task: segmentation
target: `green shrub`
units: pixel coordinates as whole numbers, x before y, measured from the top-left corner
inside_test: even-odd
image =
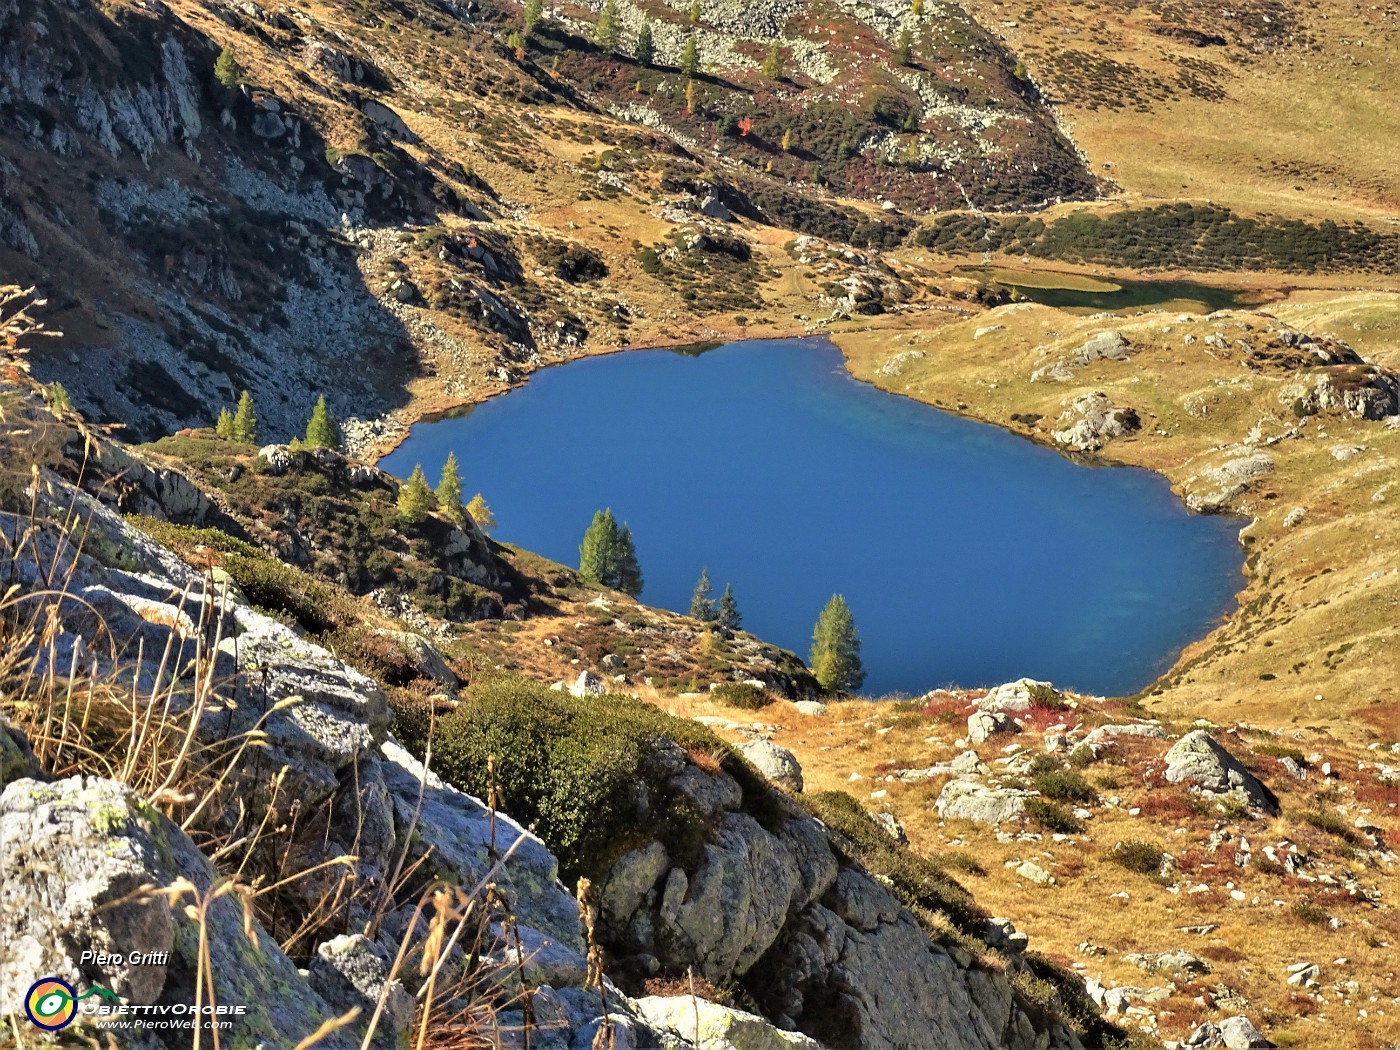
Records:
[[[1082,775],[1075,771],[1063,769],[1055,769],[1040,774],[1034,777],[1034,783],[1038,792],[1046,798],[1061,801],[1074,801],[1085,802],[1094,800],[1096,793]]]
[[[1326,912],[1319,906],[1308,900],[1299,900],[1292,908],[1293,915],[1307,925],[1326,925],[1328,918]]]
[[[1354,846],[1359,840],[1352,828],[1348,826],[1342,818],[1335,813],[1319,810],[1312,810],[1302,814],[1302,818],[1306,823],[1319,830],[1332,835]]]
[[[721,704],[728,707],[749,710],[758,710],[768,706],[773,702],[773,697],[766,690],[747,683],[725,682],[712,689],[712,697]]]
[[[1071,766],[1077,769],[1082,769],[1094,763],[1098,759],[1092,747],[1081,744],[1073,749],[1068,756],[1068,761]]]
[[[211,528],[194,528],[142,517],[133,517],[132,524],[181,555],[189,555],[200,546],[219,552],[219,562],[253,605],[269,613],[288,617],[310,633],[320,635],[357,622],[360,618],[351,601],[331,586],[278,560],[248,543]]]
[[[1303,752],[1296,748],[1280,745],[1266,743],[1254,744],[1254,750],[1280,759],[1288,757],[1301,766],[1307,766],[1307,761]]]
[[[677,863],[693,862],[709,833],[706,819],[692,810],[682,795],[653,792],[650,812],[638,812],[638,784],[655,783],[659,768],[657,757],[673,741],[694,754],[708,756],[742,784],[746,807],[761,820],[783,805],[742,760],[706,728],[688,720],[676,719],[645,703],[622,696],[574,697],[510,675],[473,686],[462,705],[439,722],[432,749],[436,772],[458,787],[485,799],[491,788],[487,762],[494,755],[502,809],[537,833],[557,855],[566,880],[604,875],[617,855],[643,836],[659,838]],[[411,746],[422,753],[426,727],[420,722],[404,727]]]
[[[1127,840],[1117,844],[1111,852],[1110,857],[1116,864],[1130,871],[1146,875],[1154,875],[1159,872],[1164,854],[1158,845],[1140,840]]]
[[[1031,706],[1045,710],[1058,711],[1066,711],[1071,709],[1070,705],[1059,691],[1046,683],[1033,683],[1028,690],[1028,695]]]
[[[1027,814],[1048,831],[1068,834],[1083,831],[1083,824],[1074,817],[1070,811],[1058,803],[1041,798],[1029,798],[1026,804]]]
[[[1033,777],[1063,769],[1062,763],[1052,754],[1037,754],[1032,760],[1029,766],[1028,772]]]

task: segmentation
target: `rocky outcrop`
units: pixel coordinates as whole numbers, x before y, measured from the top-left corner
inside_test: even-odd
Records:
[[[1276,1045],[1265,1037],[1246,1016],[1237,1015],[1218,1022],[1206,1022],[1197,1027],[1188,1037],[1182,1046],[1204,1050],[1266,1050]]]
[[[447,690],[454,692],[460,684],[456,674],[452,671],[442,653],[421,635],[414,632],[385,629],[378,633],[394,643],[399,650],[407,656],[420,677],[436,682]]]
[[[95,450],[94,461],[84,480],[90,492],[100,486],[109,486],[109,492],[123,512],[157,518],[188,525],[216,524],[225,521],[226,517],[208,497],[182,473],[172,469],[155,467],[124,447],[113,443],[104,443]]]
[[[979,711],[969,716],[967,720],[968,740],[974,744],[984,743],[993,735],[1019,732],[1019,727],[1010,716],[999,712]]]
[[[800,1033],[777,1029],[761,1017],[694,997],[667,997],[649,996],[634,1001],[632,1005],[639,1015],[661,1036],[663,1048],[690,1046],[707,1050],[823,1050],[818,1042]]]
[[[1166,753],[1164,778],[1170,783],[1185,783],[1203,795],[1217,798],[1230,797],[1270,814],[1279,813],[1278,800],[1266,786],[1244,768],[1242,764],[1204,730],[1196,730],[1179,739]]]
[[[1226,458],[1217,465],[1199,471],[1184,483],[1185,501],[1190,509],[1199,513],[1219,512],[1235,499],[1251,489],[1258,479],[1272,473],[1275,464],[1273,455],[1238,445],[1228,451]]]
[[[944,785],[934,806],[939,816],[946,819],[961,819],[983,824],[1002,824],[1016,819],[1024,814],[1030,793],[1021,789],[989,785],[975,779],[954,779]]]
[[[1141,422],[1135,409],[1115,406],[1105,393],[1084,393],[1063,403],[1064,409],[1056,424],[1058,428],[1051,433],[1054,439],[1066,448],[1083,452],[1098,451],[1115,439],[1141,430]]]
[[[1060,358],[1033,371],[1029,377],[1031,382],[1068,382],[1073,380],[1075,371],[1098,361],[1125,361],[1129,359],[1127,339],[1117,330],[1108,330],[1097,334],[1087,340],[1068,355]]]
[[[1306,412],[1335,411],[1360,419],[1378,420],[1400,414],[1400,375],[1377,365],[1353,365],[1321,369],[1300,387],[1284,389],[1282,398],[1295,404]]]
[[[1089,732],[1082,741],[1084,746],[1097,747],[1110,743],[1118,737],[1137,737],[1164,740],[1168,738],[1166,732],[1157,725],[1139,723],[1127,723],[1123,724],[1109,724],[1097,727]]]
[[[803,790],[803,778],[800,764],[791,752],[766,740],[757,739],[736,744],[736,750],[753,765],[756,770],[776,785],[790,792],[799,792]]]
[[[658,841],[638,845],[619,858],[600,882],[602,936],[621,968],[635,974],[696,972],[712,981],[728,975],[749,992],[778,1027],[799,1030],[832,1049],[940,1046],[945,1048],[1076,1046],[1074,1035],[1060,1026],[1037,1027],[1017,1004],[1004,977],[979,970],[970,958],[937,944],[889,890],[836,852],[823,826],[776,795],[760,805],[728,773],[705,773],[677,753],[644,804],[648,812],[667,812],[666,799],[682,798],[688,811],[703,815],[709,834],[696,855],[684,858]]]
[[[217,874],[185,834],[122,785],[100,779],[75,777],[45,785],[25,778],[11,783],[0,796],[0,937],[7,946],[0,968],[0,1004],[7,1013],[17,1008],[37,975],[53,975],[81,988],[99,983],[134,1005],[186,1006],[196,1001],[195,976],[201,969],[201,943],[208,953],[203,970],[218,1003],[247,1005],[248,1012],[237,1019],[236,1034],[239,1045],[271,1044],[313,1033],[325,1019],[339,1013],[316,994],[257,922],[246,927],[243,909],[235,895],[211,893]],[[134,966],[127,961],[134,946],[144,952],[169,953],[167,962]],[[321,1044],[336,1050],[360,1045],[347,1031]],[[183,1031],[163,1046],[189,1045],[190,1033]],[[191,911],[204,904],[204,938]]]
[[[1018,714],[1027,711],[1031,708],[1035,695],[1059,695],[1051,683],[1023,677],[1014,681],[1001,684],[990,689],[976,704],[980,710]]]

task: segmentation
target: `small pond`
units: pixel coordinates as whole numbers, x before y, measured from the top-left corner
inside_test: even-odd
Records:
[[[1257,305],[1268,299],[1264,293],[1227,288],[1189,281],[1156,281],[1093,277],[1075,273],[1046,270],[1022,270],[1011,267],[960,267],[959,275],[978,278],[1012,288],[1023,299],[1072,312],[1087,313],[1102,311],[1130,312],[1151,309],[1193,313],[1207,313],[1230,308]]]
[[[1139,469],[1086,467],[999,428],[962,419],[855,381],[829,341],[809,339],[733,343],[701,354],[648,350],[587,359],[535,374],[524,386],[454,417],[420,424],[382,466],[402,477],[419,461],[433,480],[451,449],[462,464],[465,493],[482,492],[496,515],[498,538],[576,566],[580,539],[595,510],[609,506],[634,532],[649,604],[684,611],[700,569],[708,565],[717,593],[731,581],[744,616],[744,629],[806,657],[815,617],[832,592],[846,595],[863,638],[867,695],[994,683],[1028,675],[1093,693],[1124,694],[1140,689],[1171,665],[1183,646],[1207,633],[1233,605],[1242,563],[1237,520],[1189,515],[1161,477]]]

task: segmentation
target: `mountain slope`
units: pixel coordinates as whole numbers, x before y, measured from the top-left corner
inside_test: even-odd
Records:
[[[289,438],[321,391],[341,418],[378,416],[417,397],[419,407],[472,400],[540,363],[595,348],[695,334],[715,315],[761,317],[786,297],[770,287],[790,262],[778,249],[794,230],[877,244],[902,240],[911,222],[881,209],[830,202],[828,191],[922,207],[968,202],[1024,206],[1095,192],[1092,181],[1003,48],[953,5],[933,5],[925,16],[868,5],[701,9],[694,25],[682,11],[648,9],[658,47],[653,66],[601,51],[588,41],[594,12],[570,6],[550,13],[516,52],[504,45],[522,17],[514,4],[367,3],[356,8],[311,4],[293,13],[252,3],[88,4],[6,1],[0,15],[0,264],[15,279],[47,287],[62,272],[52,318],[70,337],[62,354],[36,353],[37,374],[62,381],[90,417],[122,422],[144,438],[207,421],[246,388],[255,393],[267,437]],[[691,82],[675,68],[683,37],[695,39],[702,68]],[[763,77],[754,58],[770,37],[780,43],[781,77]],[[640,9],[626,7],[618,47],[629,49]],[[909,67],[891,57],[906,29],[913,40]]]

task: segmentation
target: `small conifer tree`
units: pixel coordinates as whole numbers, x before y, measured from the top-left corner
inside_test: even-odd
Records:
[[[688,13],[689,21],[693,24],[698,24],[701,16],[701,10],[698,0],[692,0]]]
[[[215,425],[215,433],[221,438],[227,440],[233,440],[233,428],[234,416],[226,406],[221,409]]]
[[[694,80],[689,80],[686,86],[686,112],[691,115],[695,114],[696,104],[696,88]]]
[[[258,442],[258,421],[251,393],[245,389],[241,395],[232,421],[231,434],[232,440],[242,444],[252,445]]]
[[[220,53],[216,60],[214,68],[215,78],[223,88],[229,91],[233,91],[244,84],[247,73],[238,61],[231,49],[226,47]]]
[[[683,75],[690,79],[696,76],[700,68],[698,46],[693,36],[688,37],[683,49],[680,61],[680,69]]]
[[[611,508],[597,511],[584,535],[580,548],[579,573],[586,578],[606,586],[612,586],[617,574],[616,558],[617,526]]]
[[[305,446],[313,448],[339,449],[341,444],[341,433],[338,425],[328,408],[323,394],[318,399],[307,425],[305,437]]]
[[[465,508],[466,512],[481,531],[489,536],[494,530],[496,526],[496,519],[484,499],[481,493],[476,493]]]
[[[908,66],[912,63],[913,51],[913,41],[911,31],[905,30],[899,38],[895,53],[896,64],[900,66]]]
[[[713,592],[707,566],[702,571],[691,598],[688,614],[692,618],[706,622],[715,620],[717,613],[714,601],[711,596]]]
[[[610,509],[597,511],[580,545],[580,572],[585,578],[634,596],[640,594],[643,584],[641,571],[637,560],[634,543],[630,530],[625,524],[619,527]]]
[[[634,541],[629,527],[624,523],[618,535],[617,546],[617,555],[618,575],[616,588],[635,598],[640,595],[643,588],[643,579],[636,553]]]
[[[791,128],[785,129],[781,142],[781,147],[784,152],[791,152],[794,144],[794,137]]]
[[[736,630],[741,626],[742,616],[739,609],[730,584],[726,582],[726,586],[716,608],[716,620],[719,625],[730,630]]]
[[[636,62],[640,65],[648,67],[652,65],[655,55],[655,45],[652,27],[650,22],[644,22],[638,33],[634,54]]]
[[[850,611],[842,595],[832,595],[815,625],[809,660],[813,672],[824,689],[834,692],[859,688],[865,677],[860,658],[860,640]]]
[[[921,17],[924,12],[924,0],[912,0],[911,7],[911,13],[917,17]]]
[[[779,80],[782,75],[782,55],[780,42],[774,39],[770,46],[761,68],[762,75],[771,80]]]
[[[594,43],[602,50],[606,52],[616,51],[620,35],[619,16],[617,0],[606,0],[595,26],[594,37]]]
[[[523,24],[526,34],[543,20],[543,0],[526,0],[522,17]]]
[[[463,521],[462,491],[460,469],[454,452],[450,451],[442,468],[439,483],[435,491],[438,507],[450,518],[459,524]]]
[[[399,514],[403,521],[409,524],[417,524],[422,522],[433,508],[434,496],[428,485],[421,465],[416,465],[408,479],[400,487],[397,500]]]

